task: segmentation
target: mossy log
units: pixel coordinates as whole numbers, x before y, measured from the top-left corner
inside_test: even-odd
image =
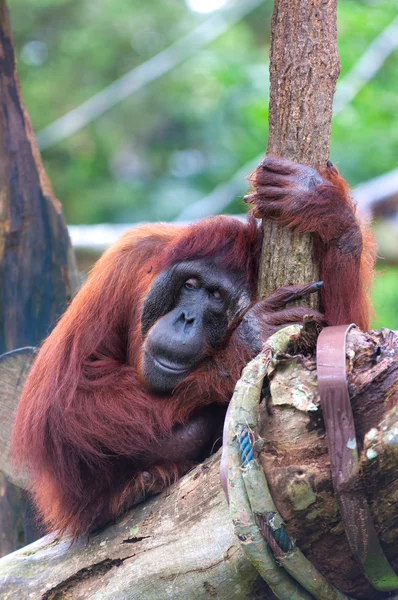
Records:
[[[59,541],[56,535],[50,535],[0,560],[0,595],[5,600],[41,599],[96,600],[196,600],[216,598],[220,600],[270,599],[274,597],[248,561],[234,536],[228,508],[219,481],[219,454],[216,454],[164,493],[129,511],[119,522],[92,536],[71,544],[67,537]],[[315,360],[297,355],[278,368],[271,379],[270,392],[261,405],[261,434],[265,442],[262,459],[274,500],[285,521],[289,535],[324,575],[353,598],[375,600],[386,596],[372,590],[351,557],[331,484],[329,459],[316,382]],[[397,401],[398,353],[398,336],[389,330],[367,333],[354,329],[349,334],[347,348],[348,377],[366,493],[383,548],[394,567],[398,569],[398,511],[398,405]]]

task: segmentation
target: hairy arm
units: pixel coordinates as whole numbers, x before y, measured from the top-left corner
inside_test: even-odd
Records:
[[[258,302],[247,311],[237,329],[234,335],[250,349],[252,357],[260,353],[266,340],[278,330],[291,324],[303,322],[304,317],[309,316],[313,318],[318,324],[324,325],[324,318],[322,314],[309,308],[297,306],[291,306],[287,307],[286,304],[309,294],[319,291],[322,287],[322,282],[309,283],[311,284],[285,286],[275,291],[268,297]]]
[[[370,311],[369,292],[375,257],[375,244],[371,234],[364,224],[360,223],[346,183],[338,174],[337,170],[329,163],[324,173],[320,174],[309,166],[301,165],[276,157],[266,157],[253,174],[252,179],[254,192],[246,197],[246,201],[252,205],[255,216],[276,221],[282,225],[303,233],[312,233],[316,235],[314,248],[315,258],[320,264],[320,276],[324,283],[321,293],[321,302],[328,325],[355,322],[363,329],[368,329]]]

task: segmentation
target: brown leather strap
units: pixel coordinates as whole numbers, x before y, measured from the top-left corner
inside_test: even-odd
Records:
[[[364,492],[363,484],[359,476],[359,465],[354,420],[348,391],[346,367],[346,335],[353,325],[343,325],[324,328],[319,336],[317,346],[317,374],[322,409],[328,441],[333,485],[339,504],[341,514],[350,548],[362,568],[365,575],[374,588],[381,591],[398,589],[398,577],[388,562],[380,545]]]

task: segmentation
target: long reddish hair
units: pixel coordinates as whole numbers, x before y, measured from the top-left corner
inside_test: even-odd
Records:
[[[140,381],[141,317],[143,302],[154,279],[164,268],[178,261],[218,256],[227,267],[247,274],[247,284],[254,294],[261,237],[256,221],[252,217],[246,222],[227,217],[215,217],[187,227],[157,224],[139,227],[128,232],[99,259],[82,288],[43,345],[28,377],[20,403],[13,434],[13,455],[16,462],[27,467],[30,476],[31,490],[45,525],[63,531],[68,530],[75,536],[118,514],[140,490],[141,477],[134,478],[134,459],[140,456],[148,446],[169,433],[176,423],[183,423],[194,409],[215,402],[228,403],[242,365],[250,358],[244,347],[239,345],[217,354],[211,365],[205,363],[186,378],[170,396],[159,396],[147,390]],[[155,474],[166,483],[179,475],[175,465],[169,465]]]
[[[17,413],[13,436],[13,455],[16,463],[27,467],[30,477],[30,488],[42,519],[48,528],[69,532],[75,537],[117,516],[149,489],[144,474],[136,467],[146,450],[170,434],[174,425],[185,422],[195,409],[214,403],[228,403],[242,368],[251,357],[251,351],[238,336],[187,376],[170,395],[158,395],[149,390],[142,381],[140,363],[143,345],[141,323],[144,300],[155,278],[165,269],[180,261],[217,257],[223,266],[244,275],[253,303],[257,298],[258,260],[261,242],[261,229],[251,215],[246,222],[220,215],[186,227],[159,224],[139,227],[128,232],[100,258],[81,290],[42,347],[27,380]],[[362,329],[367,329],[369,314],[369,288],[374,262],[374,246],[371,235],[364,228],[361,235],[347,187],[334,170],[327,173],[328,180],[318,187],[304,215],[297,208],[298,194],[289,203],[288,191],[281,211],[278,203],[279,223],[303,232],[314,232],[317,236],[315,250],[324,284],[321,298],[329,324],[356,322]],[[166,460],[148,469],[152,490],[157,491],[186,471],[189,465]],[[254,202],[260,212],[270,206],[269,189],[280,195],[280,188],[268,188],[262,195],[264,171],[261,167],[256,171]],[[270,321],[261,317],[265,304],[257,303],[263,337],[269,332]],[[281,327],[290,312],[286,310],[276,314],[272,325]],[[345,210],[352,222],[352,227],[343,226],[338,210]],[[300,320],[304,310],[296,308],[289,317]],[[267,174],[269,185],[273,176],[272,172]],[[301,200],[307,203],[308,193]]]

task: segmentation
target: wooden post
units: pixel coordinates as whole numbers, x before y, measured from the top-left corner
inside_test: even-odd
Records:
[[[340,68],[337,46],[336,9],[338,0],[275,0],[271,26],[269,130],[267,154],[280,156],[321,169],[325,168],[329,155],[329,146],[331,126],[333,96]],[[312,257],[312,236],[293,233],[267,220],[263,224],[264,238],[260,270],[259,288],[261,296],[265,296],[282,285],[303,283],[318,280],[318,271]],[[316,294],[303,299],[300,303],[317,307]]]
[[[60,205],[53,193],[40,158],[29,118],[22,101],[18,78],[16,73],[13,37],[6,3],[1,0],[0,5],[0,354],[20,347],[37,345],[45,338],[77,288],[78,280],[74,257]],[[15,541],[23,545],[23,533],[12,532],[16,519],[2,519],[0,534],[2,552],[10,552],[15,549]],[[17,514],[17,492],[9,489],[7,480],[0,473],[0,513]],[[11,497],[14,506],[9,506]]]

